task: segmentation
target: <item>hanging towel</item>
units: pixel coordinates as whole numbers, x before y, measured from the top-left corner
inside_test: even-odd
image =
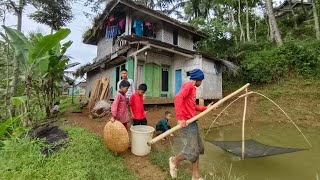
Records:
[[[119,22],[119,26],[122,31],[125,27],[125,19],[121,19]]]
[[[143,36],[143,21],[139,19],[136,19],[134,22],[133,28],[135,29],[135,34],[138,36]]]

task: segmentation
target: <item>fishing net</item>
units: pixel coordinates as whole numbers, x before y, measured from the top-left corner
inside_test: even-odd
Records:
[[[254,140],[245,140],[244,158],[257,158],[261,157],[277,155],[282,154],[295,152],[305,150],[307,149],[292,148],[288,148],[265,145]],[[211,143],[219,147],[228,152],[240,157],[242,157],[242,141],[208,141]]]

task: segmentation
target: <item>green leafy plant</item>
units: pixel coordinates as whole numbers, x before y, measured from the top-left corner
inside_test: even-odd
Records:
[[[10,126],[20,118],[20,116],[19,116],[5,120],[3,123],[0,124],[0,138],[5,135],[8,131],[7,130],[8,127]]]
[[[3,27],[7,34],[9,43],[11,44],[15,51],[15,56],[18,60],[22,68],[22,75],[25,80],[25,94],[27,98],[25,102],[27,109],[27,116],[24,122],[25,125],[32,123],[32,118],[30,114],[30,103],[32,92],[31,92],[33,85],[35,85],[34,77],[39,77],[43,78],[47,76],[50,65],[54,63],[56,59],[54,58],[58,57],[62,58],[61,53],[64,54],[66,50],[71,44],[71,42],[67,42],[63,47],[59,47],[60,41],[66,38],[70,33],[70,29],[61,29],[55,33],[43,36],[40,34],[36,34],[34,41],[30,41],[27,37],[25,37],[20,31],[4,26]],[[63,61],[64,64],[60,66],[64,69],[66,63]]]

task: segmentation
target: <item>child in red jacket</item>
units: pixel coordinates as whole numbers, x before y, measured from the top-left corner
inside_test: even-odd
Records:
[[[133,120],[133,126],[138,125],[147,125],[146,112],[145,114],[144,107],[144,98],[143,96],[147,90],[147,85],[145,84],[140,84],[137,91],[133,94],[130,98],[129,104],[131,113]]]

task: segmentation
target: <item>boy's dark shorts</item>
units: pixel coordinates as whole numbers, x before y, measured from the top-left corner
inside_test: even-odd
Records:
[[[145,118],[140,120],[136,119],[133,119],[133,126],[138,125],[147,125],[147,119]]]
[[[192,162],[194,162],[198,160],[200,154],[204,154],[204,148],[199,132],[197,122],[193,122],[186,127],[181,129],[181,134],[182,140],[184,144],[184,147],[181,153],[185,156],[186,159]]]

